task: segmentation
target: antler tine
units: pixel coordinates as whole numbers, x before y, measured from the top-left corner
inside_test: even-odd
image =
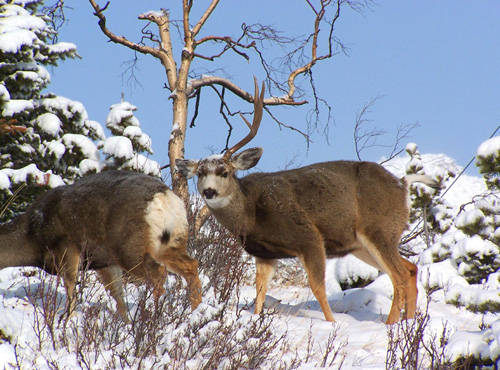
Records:
[[[265,88],[264,82],[262,82],[262,87],[259,95],[259,90],[257,80],[254,76],[254,113],[252,125],[240,112],[240,116],[244,121],[251,131],[240,141],[232,147],[228,149],[224,155],[225,158],[230,158],[234,153],[245,145],[249,142],[255,137],[260,126],[263,114],[263,104]]]

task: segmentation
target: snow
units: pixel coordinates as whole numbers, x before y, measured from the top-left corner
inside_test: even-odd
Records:
[[[7,33],[0,33],[0,50],[4,53],[16,53],[20,51],[23,46],[28,45],[32,45],[35,40],[37,40],[35,33],[27,30],[14,30]]]
[[[81,174],[84,175],[88,173],[95,173],[100,171],[102,166],[100,162],[90,159],[85,159],[80,162],[79,167]]]
[[[6,117],[10,117],[14,115],[23,111],[27,110],[29,111],[34,109],[34,106],[33,101],[29,100],[17,99],[12,99],[5,103],[4,107],[2,111],[2,116]]]
[[[8,90],[7,89],[4,84],[0,84],[0,102],[6,102],[10,100],[10,94]]]
[[[141,129],[139,128],[141,127],[133,126],[127,126],[124,130],[122,135],[130,138],[139,137],[143,134]]]
[[[164,16],[164,15],[163,11],[157,11],[151,10],[144,13],[139,16],[141,18],[146,18],[151,17],[160,18]]]
[[[0,171],[0,189],[9,189],[11,184],[10,181],[9,177],[6,172]]]
[[[10,4],[11,5],[4,5],[0,17],[0,50],[4,53],[16,53],[20,51],[23,46],[30,46],[38,40],[38,38],[35,32],[40,32],[46,29],[46,24],[41,18],[30,15],[28,11],[19,6]]]
[[[138,108],[126,101],[120,103],[114,104],[110,107],[110,111],[108,114],[106,121],[106,126],[110,128],[119,127],[119,125],[122,121],[126,120],[128,126],[140,126],[139,122],[133,113]]]
[[[9,189],[14,184],[20,184],[27,183],[31,179],[37,184],[52,187],[64,185],[64,182],[60,176],[52,173],[52,171],[43,172],[33,163],[22,168],[16,169],[4,168],[6,169],[0,169],[0,188]]]
[[[36,122],[42,131],[52,136],[57,136],[61,128],[62,123],[59,118],[55,114],[51,113],[44,113],[36,118]]]
[[[53,140],[49,142],[47,142],[46,147],[49,154],[54,155],[57,159],[61,159],[65,153],[66,151],[66,147],[61,141],[57,140]]]
[[[66,119],[72,119],[78,113],[81,117],[81,123],[88,119],[88,115],[82,103],[60,96],[55,97],[46,98],[41,100],[41,105],[47,110],[55,114],[59,111]]]
[[[413,143],[408,143],[405,148],[406,151],[411,154],[416,153],[417,149],[417,144]]]
[[[134,155],[132,143],[128,138],[121,136],[115,136],[107,138],[104,142],[103,151],[106,155],[111,155],[118,158],[125,159],[131,159]]]
[[[496,136],[482,143],[479,147],[477,151],[477,156],[480,157],[486,158],[491,156],[496,157],[500,157],[500,136]]]
[[[95,160],[99,160],[99,153],[97,147],[92,140],[85,136],[80,134],[66,134],[62,136],[62,141],[67,148],[72,149],[77,149],[86,157]]]
[[[68,42],[57,42],[59,43],[48,45],[48,46],[51,52],[54,53],[60,54],[65,53],[76,52],[77,48],[75,44]]]
[[[106,137],[104,130],[102,126],[99,122],[92,120],[87,120],[89,119],[85,120],[84,125],[94,132],[99,140],[104,140]]]
[[[457,267],[449,260],[443,261],[425,265],[420,268],[420,281],[426,289],[446,288],[453,285],[460,286],[467,286],[468,284],[464,278],[458,275]]]
[[[341,353],[345,356],[342,368],[351,369],[384,368],[388,342],[388,328],[384,323],[391,306],[393,289],[390,278],[351,256],[328,260],[326,270],[327,297],[337,322],[331,323],[325,321],[318,303],[305,281],[300,285],[274,278],[266,297],[264,316],[272,318],[272,333],[287,338],[287,345],[273,353],[264,369],[279,367],[273,363],[277,361],[285,368],[296,356],[304,362],[299,369],[320,368],[329,337],[336,331],[335,344],[346,343]],[[460,259],[467,255],[481,256],[499,250],[495,244],[476,236],[470,237],[456,229],[457,224],[476,222],[481,216],[472,209],[463,210],[459,215],[460,206],[471,201],[476,194],[486,191],[483,179],[463,175],[447,193],[450,208],[459,216],[443,237],[437,237],[429,250],[422,239],[414,239],[415,250],[425,250],[411,260],[418,265],[418,307],[424,311],[428,302],[429,322],[424,337],[429,340],[434,336],[439,337],[445,327],[449,337],[444,355],[451,361],[471,355],[478,359],[498,359],[500,355],[500,320],[497,312],[473,312],[466,307],[486,304],[500,304],[500,272],[492,273],[480,284],[470,284],[460,273]],[[76,353],[70,353],[62,344],[54,350],[48,337],[41,343],[42,351],[38,351],[39,340],[34,329],[36,312],[42,309],[42,302],[29,303],[26,287],[36,288],[40,282],[39,276],[26,277],[25,270],[18,268],[0,269],[0,329],[10,340],[0,342],[0,367],[10,368],[16,361],[16,353],[24,361],[25,367],[48,368],[56,364],[60,368],[79,368],[83,366]],[[143,358],[141,367],[171,367],[177,353],[189,351],[192,338],[210,340],[227,330],[226,324],[237,329],[231,338],[232,342],[241,340],[248,356],[258,344],[258,338],[245,338],[245,332],[260,316],[252,314],[255,288],[250,282],[238,290],[239,303],[230,306],[226,316],[217,315],[222,306],[216,301],[208,278],[202,274],[201,279],[206,289],[201,305],[181,323],[164,326],[158,354],[155,358]],[[95,319],[98,323],[101,306],[111,301],[102,287],[93,292],[79,305],[71,322],[80,328],[85,326],[84,308],[95,313]],[[425,169],[436,173],[443,170],[457,173],[460,169],[452,159],[440,155],[421,155]],[[86,352],[91,368],[108,368],[114,365],[112,345]],[[106,139],[110,153],[121,152],[130,153],[124,136]],[[338,281],[350,280],[360,277],[373,281],[364,287],[341,290]],[[210,354],[199,352],[181,366],[191,370],[202,367],[202,358]],[[150,166],[159,172],[158,164],[143,156],[132,156],[129,161],[136,161],[137,166]],[[131,310],[137,310],[137,295],[134,287],[127,285],[127,300]],[[396,173],[403,174],[408,158],[392,161],[387,165]],[[84,173],[98,168],[98,161],[85,160],[80,163],[80,171]],[[11,170],[0,170],[0,187],[9,186]],[[169,275],[167,283],[171,292],[177,292],[176,279]],[[433,258],[444,255],[446,250],[450,257],[434,263]],[[124,347],[135,345],[131,340],[115,344]],[[79,339],[70,334],[67,339],[76,346]],[[60,285],[57,290],[64,303],[65,291]],[[15,181],[23,181],[23,173],[15,175]],[[340,359],[328,368],[338,368]],[[33,166],[24,174],[37,172]],[[420,368],[429,368],[429,363],[423,362]],[[212,367],[223,368],[225,364],[221,363]],[[134,363],[134,357],[126,360]]]
[[[135,154],[127,163],[130,167],[141,172],[151,175],[156,176],[161,176],[161,172],[160,165],[155,161],[141,154]]]

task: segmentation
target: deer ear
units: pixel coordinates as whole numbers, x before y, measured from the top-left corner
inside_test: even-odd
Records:
[[[231,161],[234,167],[239,170],[245,170],[254,167],[258,162],[263,153],[263,149],[258,147],[256,148],[252,148],[245,150],[234,156]]]
[[[196,161],[183,159],[176,159],[175,161],[176,169],[179,173],[189,179],[192,177],[196,174],[197,166],[198,163]]]

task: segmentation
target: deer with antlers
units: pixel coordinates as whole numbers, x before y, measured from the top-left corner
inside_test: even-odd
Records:
[[[428,176],[411,175],[398,179],[378,164],[370,162],[340,161],[323,162],[295,169],[269,173],[253,173],[239,179],[235,175],[238,170],[246,170],[255,166],[263,153],[262,148],[251,148],[235,154],[256,135],[262,118],[263,110],[264,84],[260,91],[255,80],[254,115],[252,125],[242,116],[251,131],[246,137],[220,156],[213,156],[197,161],[178,159],[176,163],[177,170],[187,177],[198,176],[197,187],[207,206],[218,221],[240,238],[246,251],[256,258],[256,289],[255,314],[262,311],[268,284],[275,268],[276,259],[299,258],[306,270],[310,287],[320,305],[326,320],[334,321],[325,290],[325,267],[327,258],[343,256],[350,253],[367,263],[387,273],[394,286],[393,302],[386,323],[391,324],[400,320],[414,317],[417,299],[417,266],[399,255],[398,247],[402,233],[407,224],[409,213],[407,199],[409,185],[414,182],[421,182],[433,187],[436,183]]]

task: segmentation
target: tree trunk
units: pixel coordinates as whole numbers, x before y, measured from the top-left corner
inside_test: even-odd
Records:
[[[185,37],[185,47],[183,51],[180,67],[178,73],[174,92],[173,93],[173,123],[171,135],[169,142],[169,152],[170,168],[172,179],[172,187],[174,192],[183,199],[187,206],[189,203],[189,193],[186,178],[175,171],[175,160],[179,158],[184,158],[184,150],[187,125],[188,99],[187,90],[187,85],[188,75],[192,59],[193,45],[191,38]]]
[[[184,150],[187,116],[188,100],[185,91],[176,91],[173,104],[173,124],[169,144],[169,157],[173,191],[186,202],[189,200],[189,195],[186,178],[175,171],[175,160],[179,158],[184,158]]]

